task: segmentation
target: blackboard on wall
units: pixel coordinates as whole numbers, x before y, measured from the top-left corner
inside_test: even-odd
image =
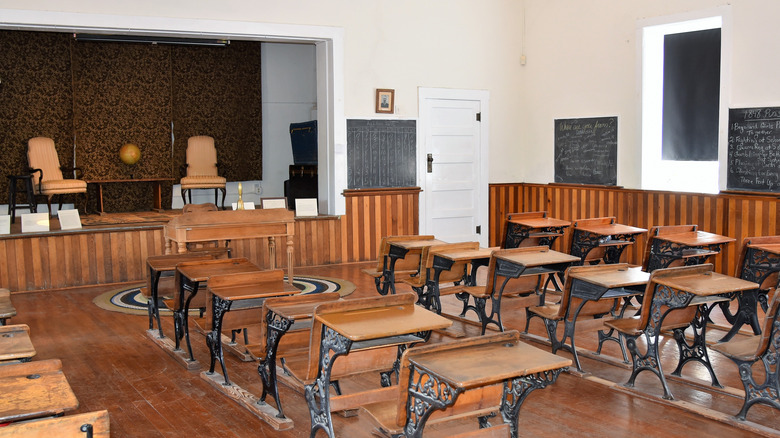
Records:
[[[401,187],[413,187],[417,185],[416,178],[416,120],[358,120],[347,120],[347,139],[348,189]]]
[[[765,108],[729,109],[728,159],[727,170],[727,189],[734,190],[780,192],[780,107],[769,107]]]
[[[555,183],[595,184],[600,185],[617,185],[617,132],[618,122],[617,117],[598,117],[596,118],[555,119],[554,151]]]

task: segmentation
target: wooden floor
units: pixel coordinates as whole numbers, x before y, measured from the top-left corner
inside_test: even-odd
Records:
[[[296,423],[294,429],[278,432],[215,390],[195,372],[185,369],[146,337],[147,318],[102,310],[91,302],[94,297],[114,287],[97,287],[15,294],[11,298],[19,313],[11,322],[28,324],[38,354],[34,360],[60,358],[64,371],[80,403],[79,413],[106,408],[110,414],[112,437],[309,437],[309,415],[302,395],[283,385],[280,390],[286,414]],[[649,373],[641,374],[633,391],[622,387],[630,373],[630,366],[621,363],[617,346],[608,344],[603,357],[581,354],[583,369],[591,374],[563,373],[554,385],[531,394],[523,406],[519,419],[521,436],[625,437],[630,435],[674,437],[705,436],[780,436],[780,416],[776,410],[761,405],[752,408],[745,423],[739,424],[732,418],[743,402],[737,393],[742,389],[734,363],[711,351],[717,375],[727,390],[714,390],[706,382],[707,374],[699,364],[689,364],[683,371],[684,378],[670,382],[677,405],[661,400],[662,389],[657,378]],[[320,275],[347,279],[357,284],[357,289],[349,298],[376,296],[372,280],[359,272],[367,263],[295,269],[298,275]],[[231,380],[256,394],[261,391],[255,363],[242,362],[226,352]],[[338,437],[371,437],[372,425],[362,416],[347,418],[334,414],[334,427]],[[506,328],[523,330],[524,317],[508,297],[502,306]],[[426,436],[440,434],[445,436],[476,428],[476,421],[471,420],[426,429]],[[196,359],[207,366],[209,354],[202,335],[196,333],[192,336]],[[670,371],[677,358],[676,344],[666,341],[663,346],[664,366]],[[549,346],[534,341],[546,339],[540,319],[531,321],[531,342],[546,350]],[[594,335],[583,328],[577,332],[578,347],[595,350]],[[445,297],[445,312],[458,313],[460,304],[452,297]],[[163,328],[172,334],[172,318],[163,321]],[[468,336],[478,333],[473,326],[462,325]],[[435,335],[431,341],[445,341],[450,338]],[[350,382],[341,386],[348,392]],[[366,382],[355,381],[351,385],[362,385]]]

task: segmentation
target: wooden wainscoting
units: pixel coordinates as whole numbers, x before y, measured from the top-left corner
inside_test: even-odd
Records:
[[[144,280],[146,275],[145,261],[148,256],[163,254],[164,242],[162,224],[119,226],[109,228],[87,227],[77,231],[5,236],[0,238],[0,257],[4,257],[4,262],[0,264],[0,287],[20,291],[75,287],[86,285],[120,283]],[[346,212],[345,216],[328,216],[295,219],[294,266],[310,266],[349,262],[372,261],[376,259],[381,238],[388,235],[418,234],[419,187],[411,188],[359,190],[345,190]],[[249,239],[232,241],[233,257],[245,257],[264,268],[270,267],[267,239]],[[276,239],[276,267],[286,267],[286,240]]]
[[[507,213],[529,211],[547,211],[551,217],[568,220],[615,215],[617,222],[648,229],[655,225],[697,224],[700,230],[724,235],[736,238],[736,243],[725,246],[722,256],[714,258],[716,271],[734,275],[742,239],[749,236],[780,235],[780,200],[777,195],[724,193],[714,195],[672,192],[636,190],[610,187],[557,184],[535,184],[520,183],[516,184],[490,184],[490,245],[500,245],[504,219]],[[625,251],[624,260],[629,263],[641,264],[646,237],[637,240],[637,244]],[[570,233],[563,239],[559,239],[553,249],[568,251],[570,243]]]

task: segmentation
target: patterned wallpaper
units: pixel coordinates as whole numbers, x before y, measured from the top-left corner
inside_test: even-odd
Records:
[[[72,165],[75,138],[76,164],[84,170],[84,179],[174,178],[163,190],[163,206],[171,206],[171,184],[178,181],[184,163],[187,138],[193,135],[210,135],[215,138],[221,172],[229,181],[261,179],[262,168],[260,54],[260,43],[235,41],[228,47],[204,47],[115,43],[75,42],[70,34],[4,31],[0,35],[0,44],[4,49],[0,58],[0,143],[4,153],[0,166],[4,174],[18,174],[26,168],[26,141],[31,137],[40,135],[54,137],[62,164]],[[111,184],[104,187],[105,211],[130,211],[151,209],[151,188],[144,184]],[[131,167],[118,160],[118,149],[127,142],[140,146],[143,158]],[[90,210],[96,209],[96,189],[90,185]],[[0,179],[0,193],[7,193],[7,178]]]

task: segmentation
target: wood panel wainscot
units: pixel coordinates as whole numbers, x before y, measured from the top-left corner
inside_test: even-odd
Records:
[[[503,228],[503,220],[508,213],[530,211],[547,211],[550,217],[572,221],[576,219],[610,216],[616,217],[616,222],[647,229],[657,225],[697,224],[700,230],[732,237],[741,242],[744,237],[780,234],[780,195],[724,192],[717,194],[705,194],[627,189],[618,187],[556,184],[511,183],[507,184],[491,184],[489,188],[490,246],[500,245]],[[716,271],[726,274],[734,275],[739,255],[739,245],[725,245],[722,255],[713,259]],[[635,245],[625,250],[623,261],[632,264],[641,264],[647,236],[640,236]],[[568,252],[572,230],[568,230],[564,237],[556,241],[552,249]]]

